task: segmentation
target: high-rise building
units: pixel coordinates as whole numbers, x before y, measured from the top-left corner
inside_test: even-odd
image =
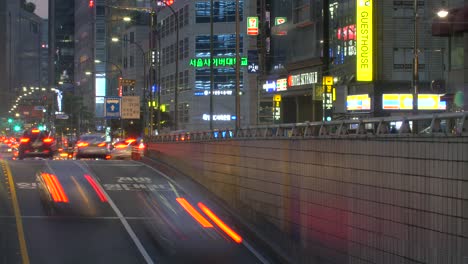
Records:
[[[171,7],[177,14],[178,20],[169,7],[161,7],[157,15],[160,45],[159,49],[160,69],[156,90],[161,90],[161,109],[167,112],[171,118],[170,122],[174,121],[174,110],[178,109],[178,128],[185,130],[195,130],[208,129],[212,117],[214,128],[226,128],[235,126],[236,118],[240,119],[241,125],[255,124],[257,120],[256,106],[257,102],[257,74],[248,72],[248,54],[256,54],[257,48],[257,40],[256,36],[247,35],[247,17],[257,17],[256,6],[256,1],[239,1],[240,25],[240,48],[239,53],[241,58],[240,67],[240,117],[236,116],[236,72],[235,67],[236,47],[236,0],[220,0],[214,1],[213,30],[213,88],[213,113],[210,117],[210,13],[211,8],[210,1],[196,1],[180,0],[174,2]],[[174,103],[176,83],[178,88],[178,106]],[[178,75],[175,70],[175,63],[178,59]],[[177,27],[179,32],[179,43],[176,42],[177,36]],[[167,127],[174,128],[174,124]],[[176,52],[178,48],[178,58]]]
[[[41,87],[41,47],[42,25],[43,21],[40,17],[20,6],[20,1],[9,0],[0,2],[0,39],[3,39],[0,44],[0,77],[2,81],[0,88],[0,114],[6,114],[11,106],[13,98],[25,87]]]
[[[74,25],[75,5],[74,1],[49,0],[49,24],[50,32],[49,36],[50,65],[50,87],[58,87],[62,90],[67,91],[73,91],[74,73],[74,55],[75,29]]]

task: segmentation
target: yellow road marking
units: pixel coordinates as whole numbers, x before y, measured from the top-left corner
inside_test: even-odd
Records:
[[[19,243],[22,260],[22,264],[29,264],[30,262],[27,250],[21,214],[19,204],[17,197],[14,181],[12,175],[10,168],[8,164],[5,160],[2,160],[2,166],[4,172],[8,178],[11,194],[13,208],[15,216],[18,236]]]

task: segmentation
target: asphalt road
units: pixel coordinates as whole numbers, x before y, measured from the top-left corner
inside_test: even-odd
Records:
[[[16,162],[4,154],[0,159],[2,167],[0,185],[0,263],[167,263],[268,263],[265,259],[244,236],[247,231],[240,229],[231,216],[201,195],[199,190],[187,190],[181,186],[171,177],[146,164],[134,161],[90,160],[82,161],[64,160],[42,160],[28,159]],[[54,174],[62,188],[67,202],[55,203],[41,200],[39,184],[36,177],[42,173]]]

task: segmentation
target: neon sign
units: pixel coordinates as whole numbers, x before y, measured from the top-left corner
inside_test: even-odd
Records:
[[[213,66],[216,67],[232,66],[236,66],[236,58],[234,57],[224,57],[220,58],[213,58]],[[210,59],[208,58],[193,58],[189,60],[189,65],[194,67],[197,68],[210,67]],[[246,57],[241,57],[240,66],[244,67],[248,66],[248,58]]]
[[[357,0],[357,16],[356,14],[357,22],[357,30],[356,35],[357,42],[356,77],[357,81],[372,81],[373,79],[373,26],[372,22],[373,18],[373,10],[372,0]]]

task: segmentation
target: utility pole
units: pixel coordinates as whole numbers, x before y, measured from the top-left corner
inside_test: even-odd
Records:
[[[155,64],[153,60],[152,62],[150,74],[151,85],[150,92],[150,104],[149,111],[150,109],[149,126],[149,135],[152,136],[154,130],[153,126],[154,120],[154,108],[153,104],[154,98],[154,93],[152,88],[155,84],[156,77],[155,74]],[[152,53],[154,52],[155,48],[155,38],[156,16],[156,12],[151,12],[150,24],[151,28],[150,49]],[[159,118],[158,121],[158,134],[159,132],[160,120]],[[160,107],[158,104],[158,111]]]
[[[412,88],[413,106],[413,114],[416,115],[418,114],[418,90],[419,74],[419,70],[418,66],[419,62],[418,53],[418,11],[417,12],[418,5],[418,1],[414,0],[414,7],[413,5],[414,13],[414,25],[413,45],[414,43],[413,50],[413,65],[412,84],[413,90]],[[418,133],[417,121],[413,119],[413,125],[412,129],[413,133]]]
[[[209,115],[210,115],[209,124],[210,130],[213,130],[213,120],[214,108],[213,104],[214,84],[214,76],[213,69],[214,71],[213,62],[214,43],[213,45],[214,37],[213,39],[214,31],[214,9],[213,4],[214,6],[214,1],[212,0],[210,2],[210,91],[209,100],[210,100],[209,104],[210,108]]]
[[[239,4],[239,0],[236,0],[235,12],[236,20],[236,90],[235,99],[236,121],[236,134],[240,127],[240,121],[241,117],[240,112],[240,53],[240,29]]]

